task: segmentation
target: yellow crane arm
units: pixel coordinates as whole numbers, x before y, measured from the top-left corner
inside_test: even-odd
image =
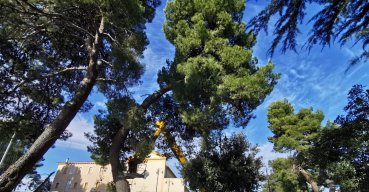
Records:
[[[175,139],[165,127],[165,122],[160,120],[161,121],[156,122],[156,125],[157,129],[154,134],[153,139],[155,141],[157,139],[161,132],[162,132],[165,139],[168,142],[169,146],[176,157],[182,166],[184,166],[187,162],[187,160],[183,152],[180,147],[181,146],[178,146],[175,140]]]
[[[175,140],[175,139],[165,127],[165,122],[161,120],[159,121],[157,121],[156,124],[157,129],[154,134],[153,139],[155,143],[156,140],[162,131],[164,136],[164,137],[168,143],[172,151],[175,155],[177,159],[180,163],[183,167],[184,166],[187,164],[187,160],[183,152],[180,147],[181,146],[178,146]],[[206,192],[206,190],[202,188],[201,187],[200,192]]]

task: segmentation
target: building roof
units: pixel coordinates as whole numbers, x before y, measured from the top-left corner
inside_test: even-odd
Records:
[[[150,159],[151,160],[166,160],[166,159],[165,155],[163,155],[158,152],[153,150],[145,159],[146,160]],[[57,163],[61,165],[66,164],[97,164],[93,161],[74,161],[72,162],[59,162]]]

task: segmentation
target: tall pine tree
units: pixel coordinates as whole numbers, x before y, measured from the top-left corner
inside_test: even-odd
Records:
[[[126,94],[125,88],[136,83],[142,72],[143,66],[137,61],[148,42],[144,32],[146,22],[153,18],[154,9],[160,1],[147,1],[143,0],[135,1],[91,1],[87,0],[75,1],[52,1],[27,0],[15,1],[6,0],[0,2],[0,72],[2,76],[0,81],[1,91],[0,107],[2,115],[0,129],[10,133],[15,132],[20,136],[29,140],[26,146],[26,153],[4,172],[0,177],[0,191],[11,191],[25,175],[57,140],[62,137],[66,128],[78,111],[85,109],[84,105],[94,86],[108,97]]]
[[[226,128],[230,122],[239,127],[244,127],[253,116],[252,111],[263,102],[264,98],[271,92],[280,75],[272,72],[273,64],[269,62],[265,65],[258,65],[257,59],[253,57],[251,48],[255,43],[254,35],[245,31],[246,24],[241,21],[245,5],[245,0],[199,0],[176,0],[168,2],[165,10],[166,20],[164,27],[164,31],[168,40],[175,46],[176,50],[174,61],[168,62],[168,66],[159,71],[158,78],[160,89],[149,96],[140,104],[136,106],[140,115],[152,115],[151,120],[162,120],[163,117],[167,122],[167,130],[179,138],[182,134],[190,137],[199,136],[206,138],[213,130]],[[122,126],[113,137],[109,155],[110,162],[112,166],[114,181],[119,191],[127,190],[128,186],[124,179],[124,175],[119,160],[121,149],[129,132],[134,131],[129,121],[123,120]],[[163,101],[162,95],[170,97],[172,105],[164,105],[161,109],[157,108],[156,112],[151,113],[155,103]],[[164,111],[174,109],[170,107],[175,107],[176,113],[170,114]],[[179,115],[173,119],[173,114]],[[168,114],[167,119],[164,114]],[[181,121],[169,120],[174,119]]]

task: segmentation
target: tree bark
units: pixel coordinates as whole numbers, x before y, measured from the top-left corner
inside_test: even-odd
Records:
[[[99,28],[96,33],[93,40],[92,39],[88,45],[88,66],[86,74],[78,90],[73,98],[64,105],[56,119],[49,125],[46,128],[33,144],[28,151],[11,166],[0,176],[0,192],[9,192],[13,190],[23,178],[35,165],[60,137],[87,99],[95,84],[98,76],[97,62],[98,56],[98,50],[101,45],[101,35],[104,29],[104,19],[102,16]]]
[[[308,183],[311,185],[313,192],[319,192],[319,186],[317,184],[306,170],[305,171],[302,167],[298,166],[298,169],[299,171]]]
[[[50,178],[55,172],[51,172],[44,180],[34,191],[35,192],[39,192],[44,185],[49,181],[51,180],[49,180]]]
[[[123,128],[118,131],[114,137],[112,145],[110,149],[110,154],[109,159],[112,170],[113,181],[114,181],[116,187],[116,191],[119,192],[130,192],[130,189],[128,181],[126,180],[123,172],[123,168],[120,162],[119,157],[121,146],[125,141],[128,135],[129,131]]]
[[[121,164],[120,165],[119,155],[121,148],[120,148],[124,143],[130,131],[128,128],[121,127],[114,137],[112,142],[112,146],[110,150],[110,155],[109,159],[112,169],[112,174],[116,189],[116,192],[129,192],[130,190],[128,182],[125,177],[123,172],[123,168]],[[172,90],[172,84],[171,84],[166,87],[160,89],[147,97],[140,106],[141,109],[145,111],[163,95],[171,90]]]

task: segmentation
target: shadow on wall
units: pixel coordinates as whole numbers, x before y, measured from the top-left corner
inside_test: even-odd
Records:
[[[55,176],[54,181],[51,187],[51,191],[54,192],[105,192],[108,186],[104,183],[102,183],[102,178],[98,179],[97,179],[93,182],[86,182],[82,179],[81,172],[81,167],[72,164],[68,164],[65,166],[60,170],[58,170]]]

